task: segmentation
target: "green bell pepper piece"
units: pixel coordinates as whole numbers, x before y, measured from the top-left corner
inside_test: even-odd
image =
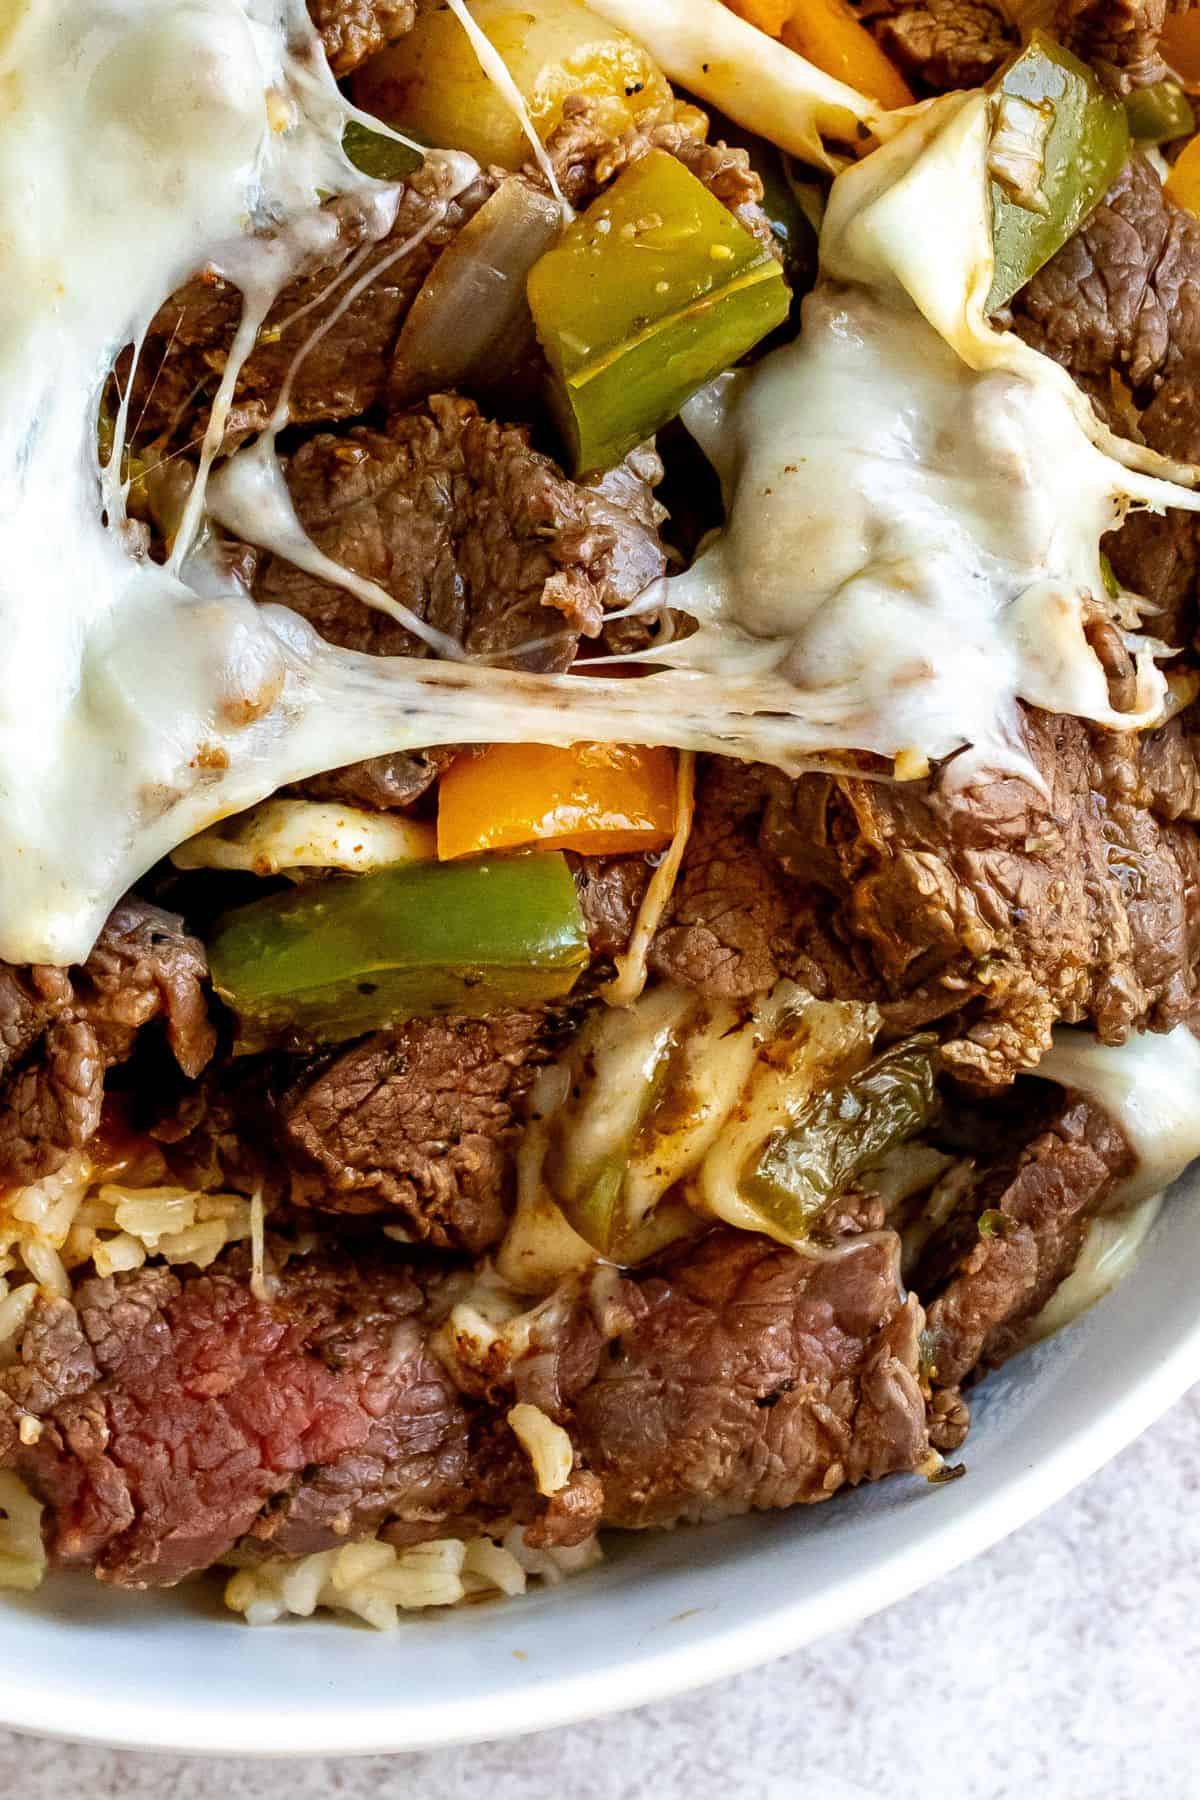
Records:
[[[625,1157],[615,1154],[590,1188],[570,1199],[555,1198],[570,1226],[603,1258],[624,1267],[634,1267],[703,1228],[705,1223],[685,1202],[664,1198],[643,1219],[632,1223],[628,1218],[624,1195],[626,1171]]]
[[[740,358],[787,317],[791,300],[781,265],[681,163],[665,151],[652,151],[628,167],[535,265],[528,279],[528,295],[538,335],[554,376],[557,407],[576,473],[612,467],[639,443],[677,415],[689,395]]]
[[[422,154],[383,132],[373,130],[352,118],[344,126],[341,143],[344,154],[360,172],[380,181],[397,182],[413,174],[424,163]]]
[[[641,1070],[639,1091],[623,1090],[630,1103],[624,1128],[584,1167],[572,1170],[572,1159],[552,1145],[543,1164],[543,1176],[554,1199],[573,1230],[606,1259],[622,1266],[634,1266],[704,1227],[696,1213],[682,1201],[664,1198],[644,1218],[630,1218],[626,1189],[628,1165],[641,1134],[664,1098],[675,1039],[665,1036],[654,1062]],[[604,1084],[603,1051],[598,1060],[595,1055],[596,1037],[592,1035],[590,1053],[584,1054],[576,1085],[583,1095],[589,1083]],[[610,1013],[600,1024],[600,1038],[612,1028],[629,1015]]]
[[[480,1017],[498,1009],[565,997],[590,958],[587,933],[570,868],[561,854],[410,865],[356,878],[329,878],[291,892],[274,894],[225,914],[208,946],[214,987],[239,1018],[239,1050],[256,1049],[293,1032],[316,1041],[334,1042],[421,1016],[451,1011]]]
[[[787,158],[774,144],[739,125],[718,110],[706,105],[709,121],[709,141],[744,150],[763,187],[763,209],[780,251],[786,280],[791,290],[793,320],[797,325],[801,299],[814,286],[818,271],[818,230],[800,202],[790,177]]]
[[[1193,134],[1196,127],[1195,114],[1190,100],[1178,83],[1167,80],[1136,90],[1126,98],[1125,107],[1129,128],[1134,139],[1145,143],[1160,144]]]
[[[986,310],[1001,308],[1062,247],[1105,193],[1128,157],[1130,134],[1125,109],[1102,85],[1094,72],[1042,31],[1035,31],[1026,47],[995,80],[992,91],[1002,102],[1024,102],[1040,113],[1048,126],[1041,144],[1042,162],[1037,205],[1020,204],[996,180],[992,181],[994,274]]]
[[[772,1135],[741,1183],[746,1200],[792,1237],[805,1237],[825,1208],[887,1151],[924,1128],[936,1109],[936,1039],[918,1036],[883,1052],[845,1081],[815,1096],[795,1124]]]

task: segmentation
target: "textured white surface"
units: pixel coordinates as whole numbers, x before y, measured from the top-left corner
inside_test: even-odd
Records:
[[[1085,1488],[976,1562],[870,1622],[724,1686],[637,1713],[511,1743],[387,1759],[315,1759],[281,1766],[235,1760],[218,1762],[83,1749],[0,1733],[0,1791],[42,1800],[88,1792],[121,1800],[327,1800],[374,1800],[393,1793],[429,1800],[693,1800],[974,1800],[1193,1800],[1200,1792],[1200,1504],[1200,1387]]]

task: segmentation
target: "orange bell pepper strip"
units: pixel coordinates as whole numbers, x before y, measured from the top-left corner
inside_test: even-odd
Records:
[[[739,16],[768,35],[779,38],[791,12],[795,0],[725,0],[726,5]]]
[[[1186,12],[1173,14],[1167,18],[1159,43],[1160,52],[1168,64],[1190,88],[1200,84],[1200,12],[1191,10]]]
[[[1200,134],[1190,140],[1171,167],[1164,185],[1165,194],[1177,204],[1195,215],[1200,216]]]
[[[890,109],[913,105],[914,97],[898,70],[844,0],[724,0],[731,10],[769,35],[778,38],[817,67]]]
[[[671,750],[583,742],[568,749],[534,745],[493,745],[477,756],[461,755],[441,777],[438,792],[438,856],[444,860],[488,852],[534,846],[597,855],[662,849],[671,841],[675,826],[676,800],[675,758]]]
[[[903,77],[844,0],[799,0],[782,31],[783,42],[825,72],[854,87],[887,109],[895,109],[913,104],[914,97]]]

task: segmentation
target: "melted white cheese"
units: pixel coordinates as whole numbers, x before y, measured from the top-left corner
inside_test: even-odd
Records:
[[[700,632],[662,648],[647,680],[516,675],[459,661],[367,659],[327,646],[295,615],[226,590],[201,552],[211,462],[241,358],[276,292],[299,269],[327,254],[334,226],[317,197],[355,191],[376,239],[393,223],[397,192],[359,177],[339,152],[345,109],[297,0],[30,0],[0,28],[0,233],[7,251],[0,305],[0,957],[65,963],[84,957],[112,904],[149,864],[198,831],[312,772],[383,752],[448,742],[610,739],[716,751],[802,769],[840,749],[940,748],[968,729],[950,688],[984,677],[985,725],[1005,718],[1009,674],[1047,704],[1087,707],[1100,690],[1077,656],[1069,583],[1094,584],[1095,557],[1081,542],[1122,492],[1181,505],[1192,497],[1099,464],[1083,421],[1075,444],[1043,395],[1055,387],[1078,420],[1060,371],[1032,353],[997,384],[980,359],[997,335],[965,320],[971,284],[939,273],[950,245],[950,220],[931,210],[897,243],[895,221],[922,181],[942,184],[988,258],[983,105],[945,103],[836,184],[823,246],[830,271],[858,284],[843,304],[827,298],[810,347],[769,358],[739,395],[730,541],[751,554],[765,531],[797,576],[759,591],[720,548],[669,595],[696,608]],[[137,343],[164,296],[206,262],[243,288],[247,306],[170,568],[137,561],[126,529],[118,459],[98,469],[94,420],[106,372],[123,344]],[[312,552],[280,495],[269,439],[258,459],[219,481],[226,517],[237,502],[246,536],[311,564]],[[936,575],[914,590],[912,533],[892,571],[868,540],[901,522],[903,469],[871,509],[894,449],[941,545]],[[831,459],[822,529],[811,482],[794,539],[763,489],[799,443]],[[1037,607],[1009,592],[1034,563],[1041,483],[1063,496],[1068,460],[1084,524],[1044,551]],[[926,410],[956,431],[973,479],[949,482],[916,412]],[[1021,605],[1030,640],[1064,644],[1062,679],[988,605]],[[858,414],[876,381],[889,385],[903,416],[888,425],[877,409],[857,450]],[[1039,423],[1023,474],[990,437]],[[643,22],[652,44],[687,22],[675,4]],[[985,385],[967,386],[937,338],[951,342]],[[742,32],[728,40],[739,81],[753,76]],[[906,640],[916,635],[923,666],[904,693]],[[1008,512],[1020,554],[998,543],[990,520]],[[873,595],[876,658],[864,658],[861,631]],[[873,225],[831,228],[869,198]],[[879,331],[880,307],[894,306],[894,356]],[[1038,393],[1022,403],[1002,383],[1022,373]],[[951,614],[950,567],[969,578]],[[1142,656],[1145,708],[1158,679]],[[360,597],[397,611],[382,589]],[[359,593],[345,570],[320,569]]]
[[[857,747],[893,756],[907,749],[935,759],[971,745],[971,765],[1030,769],[1020,738],[1016,700],[1127,729],[1150,724],[1162,711],[1167,689],[1149,641],[1130,636],[1138,688],[1130,711],[1112,711],[1105,674],[1084,633],[1085,608],[1104,593],[1098,542],[1133,502],[1197,506],[1197,497],[1121,466],[1069,378],[1011,336],[990,330],[979,309],[993,266],[986,194],[987,103],[979,96],[956,96],[835,183],[820,242],[827,281],[805,302],[803,334],[744,378],[726,379],[684,415],[722,475],[728,502],[728,526],[688,573],[671,583],[671,604],[701,620],[703,629],[673,654],[701,668],[752,666],[762,682],[860,704],[848,727]]]
[[[1132,1034],[1122,1046],[1103,1045],[1088,1032],[1066,1029],[1055,1030],[1052,1048],[1038,1065],[1037,1074],[1079,1091],[1105,1110],[1120,1127],[1138,1159],[1137,1168],[1122,1189],[1122,1201],[1131,1206],[1167,1188],[1200,1154],[1200,1041],[1182,1025],[1167,1034],[1149,1033]]]
[[[1168,1034],[1144,1033],[1131,1035],[1123,1045],[1103,1045],[1089,1032],[1063,1028],[1055,1030],[1052,1047],[1039,1065],[1036,1073],[1078,1091],[1101,1107],[1118,1124],[1138,1161],[1114,1200],[1121,1207],[1091,1220],[1075,1267],[1027,1329],[1029,1341],[1037,1341],[1064,1327],[1102,1298],[1131,1272],[1160,1209],[1164,1192],[1200,1155],[1200,1041],[1182,1025]]]
[[[1066,1327],[1114,1289],[1135,1267],[1147,1237],[1161,1209],[1162,1195],[1155,1194],[1114,1215],[1091,1219],[1075,1266],[1026,1329],[1026,1342],[1036,1342]]]

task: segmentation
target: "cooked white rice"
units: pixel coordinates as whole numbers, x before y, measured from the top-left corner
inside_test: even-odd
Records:
[[[540,1408],[522,1401],[507,1411],[507,1422],[530,1460],[539,1494],[552,1497],[566,1487],[573,1467],[574,1453],[570,1435]]]
[[[489,1538],[465,1539],[445,1538],[400,1550],[376,1538],[286,1562],[266,1563],[237,1570],[225,1587],[225,1604],[252,1625],[273,1624],[286,1617],[310,1617],[319,1609],[350,1615],[378,1630],[396,1630],[401,1612],[452,1606],[499,1593],[510,1597],[524,1592],[530,1575],[553,1583],[600,1560],[601,1551],[595,1537],[572,1550],[533,1551],[526,1546],[521,1530],[512,1530],[501,1544]]]
[[[80,1153],[74,1153],[58,1172],[26,1187],[10,1190],[0,1200],[0,1366],[11,1360],[38,1291],[69,1297],[74,1273],[89,1264],[101,1277],[140,1268],[150,1256],[169,1264],[207,1268],[229,1244],[255,1239],[255,1202],[235,1194],[161,1185],[162,1161],[153,1154],[144,1166],[122,1171],[123,1181],[110,1180]],[[257,1254],[261,1257],[261,1205],[259,1201]]]
[[[39,1586],[45,1572],[47,1560],[40,1525],[43,1508],[14,1473],[0,1469],[0,1588],[32,1591]]]
[[[231,1243],[247,1241],[251,1248],[251,1287],[259,1298],[268,1298],[270,1281],[261,1193],[252,1198],[164,1184],[165,1163],[153,1149],[134,1164],[99,1169],[77,1152],[52,1177],[0,1195],[0,1367],[12,1363],[39,1292],[69,1297],[75,1273],[106,1276],[140,1268],[148,1259],[205,1269]],[[600,1558],[595,1538],[573,1550],[532,1551],[517,1528],[503,1540],[447,1538],[401,1550],[374,1538],[294,1560],[240,1568],[226,1583],[225,1603],[253,1625],[329,1610],[386,1631],[396,1627],[401,1611],[450,1606],[492,1594],[520,1595],[530,1577],[552,1583]],[[13,1472],[0,1470],[0,1588],[32,1590],[42,1581],[47,1562],[40,1526],[42,1506]],[[570,1477],[573,1455],[568,1435],[536,1406],[518,1405],[509,1420],[531,1461],[540,1492],[557,1493]],[[36,1443],[41,1422],[27,1414],[18,1424],[23,1443]]]
[[[122,1182],[109,1181],[82,1153],[73,1153],[55,1175],[0,1195],[0,1366],[10,1365],[18,1355],[20,1340],[39,1293],[70,1297],[74,1272],[108,1275],[139,1268],[152,1256],[171,1265],[208,1266],[227,1245],[254,1237],[254,1202],[238,1195],[161,1185],[162,1158],[152,1151],[136,1166],[121,1167]],[[41,1506],[15,1474],[0,1470],[0,1588],[35,1589],[47,1566],[40,1530]],[[34,1444],[42,1431],[39,1420],[27,1414],[17,1424],[22,1443]]]

